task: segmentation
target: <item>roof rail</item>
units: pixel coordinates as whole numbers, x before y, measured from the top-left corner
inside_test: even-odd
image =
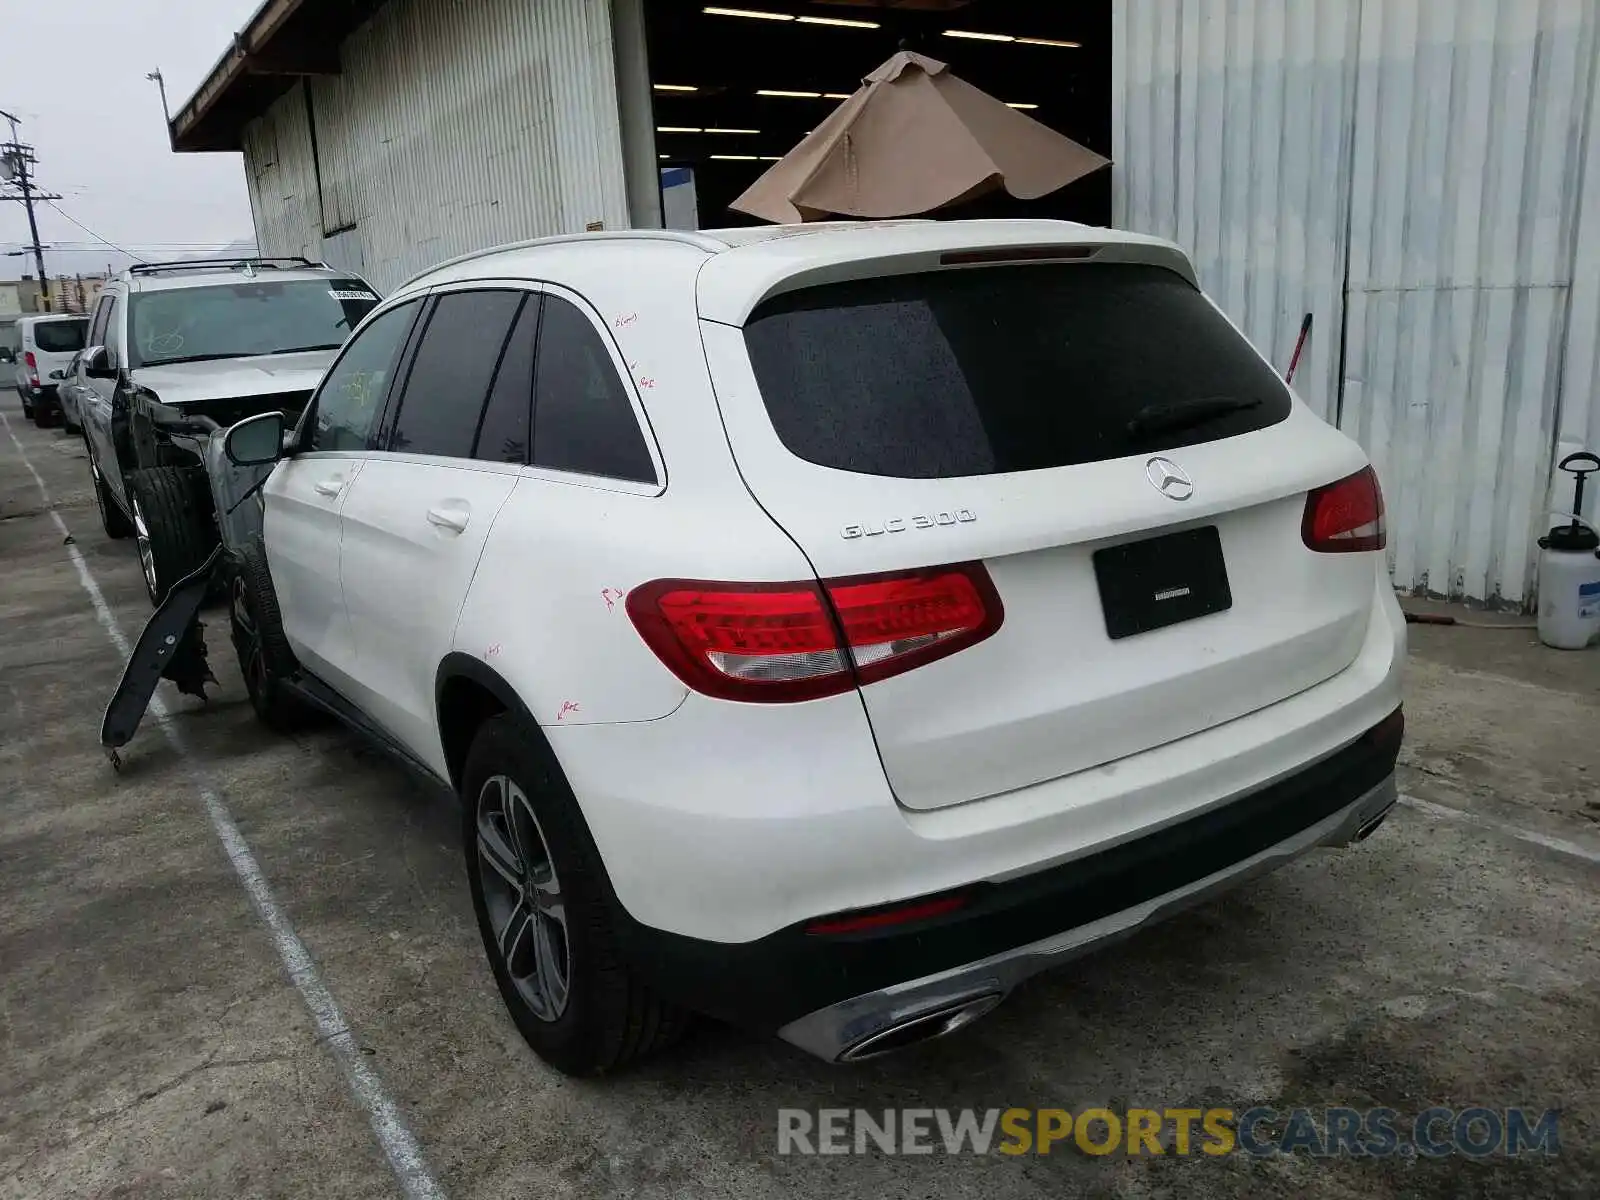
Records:
[[[413,275],[395,288],[395,292],[439,271],[497,253],[582,241],[625,240],[667,241],[691,246],[713,253],[723,252],[729,248],[726,243],[697,232],[661,229],[633,229],[560,234],[487,247],[444,260]]]
[[[249,257],[181,260],[168,262],[132,264],[128,269],[130,275],[147,275],[205,268],[218,269],[222,268],[235,269],[246,267],[269,267],[273,269],[311,268],[325,268],[328,264],[318,261],[314,262],[302,256],[279,256],[275,257]]]

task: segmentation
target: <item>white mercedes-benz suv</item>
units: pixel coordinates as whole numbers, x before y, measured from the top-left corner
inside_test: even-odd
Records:
[[[400,286],[357,329],[292,431],[273,413],[233,426],[226,447],[237,464],[277,461],[264,487],[263,539],[241,553],[232,600],[233,635],[257,712],[279,723],[308,701],[341,716],[462,797],[467,870],[490,963],[512,1017],[538,1054],[568,1073],[599,1073],[663,1042],[695,1011],[769,1031],[828,1059],[858,1059],[959,1029],[1032,974],[1319,846],[1363,839],[1394,804],[1405,632],[1386,569],[1382,494],[1363,450],[1312,413],[1200,291],[1184,253],[1154,238],[1046,221],[880,223],[574,236],[506,247],[448,262]]]

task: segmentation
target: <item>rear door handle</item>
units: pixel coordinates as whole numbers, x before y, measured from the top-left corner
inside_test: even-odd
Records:
[[[427,520],[434,526],[457,532],[464,531],[469,521],[470,514],[465,508],[455,507],[432,507],[427,510]]]
[[[318,481],[313,485],[316,492],[321,495],[329,497],[337,497],[344,487],[344,479],[335,477],[330,479]]]

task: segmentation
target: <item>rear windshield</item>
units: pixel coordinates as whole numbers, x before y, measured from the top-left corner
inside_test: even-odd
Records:
[[[1291,402],[1283,383],[1197,289],[1165,268],[1133,264],[1052,264],[989,267],[853,280],[785,293],[758,307],[745,329],[746,344],[771,421],[787,449],[806,461],[853,472],[904,478],[939,478],[1045,469],[1151,452],[1250,432],[1288,417]]]
[[[84,349],[87,324],[87,319],[65,321],[46,321],[33,324],[33,339],[39,351],[51,353],[72,353]]]
[[[130,313],[131,367],[339,348],[357,323],[379,302],[376,294],[358,278],[329,278],[287,281],[256,278],[212,285],[156,290],[134,296]]]

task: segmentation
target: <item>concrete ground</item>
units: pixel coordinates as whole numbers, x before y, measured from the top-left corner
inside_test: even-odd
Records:
[[[708,1026],[666,1056],[607,1082],[566,1081],[537,1062],[506,1019],[478,946],[453,809],[337,728],[284,739],[254,723],[219,613],[207,616],[220,691],[208,705],[167,695],[187,758],[148,719],[115,775],[96,745],[97,721],[122,664],[17,445],[0,432],[0,1197],[386,1196],[401,1190],[363,1108],[284,968],[277,946],[219,841],[203,790],[227,807],[354,1037],[357,1057],[408,1126],[440,1192],[455,1196],[1070,1196],[1594,1197],[1600,1183],[1600,656],[1538,649],[1527,629],[1414,628],[1402,788],[1414,799],[1365,845],[1320,854],[1032,985],[963,1035],[858,1068],[827,1067],[778,1042]],[[1428,1106],[1560,1109],[1561,1154],[1548,1159],[1089,1158],[1065,1145],[1047,1157],[778,1157],[775,1133],[778,1108],[1231,1106],[1389,1106],[1408,1116]],[[131,542],[110,542],[99,529],[80,441],[23,423],[11,392],[0,404],[122,632],[135,637],[149,612]]]

